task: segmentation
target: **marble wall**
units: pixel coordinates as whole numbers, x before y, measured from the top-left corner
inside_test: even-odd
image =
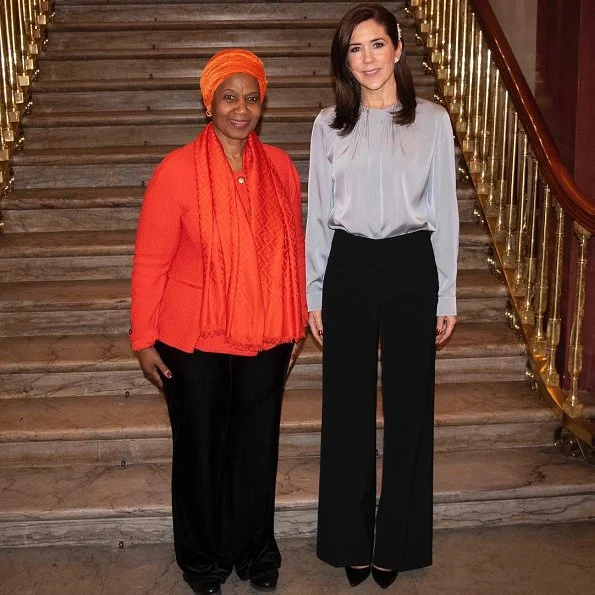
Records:
[[[535,91],[536,71],[536,51],[537,17],[538,0],[490,0],[493,9],[507,38],[532,91]]]

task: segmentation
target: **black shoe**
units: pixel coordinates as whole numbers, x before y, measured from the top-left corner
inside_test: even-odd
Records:
[[[374,566],[372,566],[372,575],[375,581],[381,588],[385,589],[389,587],[395,580],[400,572],[393,570],[381,570]]]
[[[370,565],[363,568],[355,568],[351,566],[346,566],[345,571],[347,578],[351,586],[354,587],[358,585],[367,579],[370,574],[371,569]]]
[[[272,570],[258,573],[250,577],[251,586],[258,591],[270,592],[276,589],[279,576],[279,569],[274,569]]]
[[[213,579],[205,579],[207,580],[197,581],[192,584],[192,588],[195,595],[217,595],[221,593],[220,584],[219,580]]]

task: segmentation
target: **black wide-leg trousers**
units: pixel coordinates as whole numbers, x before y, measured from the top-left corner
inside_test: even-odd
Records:
[[[417,232],[387,239],[373,240],[335,231],[324,280],[322,313],[324,329],[323,362],[323,408],[317,554],[320,559],[334,566],[375,564],[383,568],[405,570],[430,565],[432,560],[432,493],[435,338],[438,280],[430,232]],[[378,350],[381,346],[381,374],[384,432],[381,496],[376,511],[376,422]]]
[[[225,581],[235,565],[237,575],[242,579],[280,567],[281,558],[274,536],[274,507],[282,390],[293,344],[283,344],[252,357],[202,352],[186,353],[159,342],[154,346],[172,373],[172,379],[163,379],[173,438],[172,508],[176,557],[185,579],[191,586],[205,579]]]

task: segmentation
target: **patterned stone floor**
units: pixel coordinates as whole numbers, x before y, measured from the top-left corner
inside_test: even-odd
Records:
[[[403,573],[386,592],[404,595],[559,595],[563,594],[588,595],[595,593],[595,522],[536,526],[507,526],[496,528],[435,532],[434,565],[427,569]],[[69,547],[10,549],[0,550],[0,595],[68,595],[73,594],[100,595],[175,595],[190,594],[174,561],[171,543],[153,546],[139,546],[121,550],[96,547]],[[314,557],[314,539],[281,539],[280,546],[284,560],[277,593],[284,595],[378,594],[382,592],[371,579],[355,589],[348,587],[342,570],[327,566]],[[246,595],[252,593],[250,587],[232,575],[223,589],[223,594]]]

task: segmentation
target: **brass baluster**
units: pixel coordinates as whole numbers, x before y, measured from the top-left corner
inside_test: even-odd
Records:
[[[519,128],[518,123],[518,115],[515,111],[513,115],[513,124],[511,128],[509,143],[511,147],[510,154],[510,168],[507,173],[508,195],[508,201],[506,205],[506,238],[503,259],[503,266],[506,268],[513,268],[515,261],[515,229],[516,201],[515,193],[517,189],[518,180],[516,178],[518,171],[518,132]]]
[[[550,295],[550,310],[548,314],[547,335],[547,362],[544,374],[544,381],[547,386],[552,387],[559,387],[560,378],[556,366],[556,352],[560,340],[561,328],[560,305],[562,282],[564,236],[564,228],[565,220],[564,211],[556,200],[554,206],[556,214],[556,224],[554,258]]]
[[[510,101],[508,91],[504,90],[503,114],[502,119],[502,130],[498,186],[497,203],[497,217],[494,229],[495,238],[499,241],[503,240],[506,230],[506,221],[505,198],[507,187],[508,142],[509,137],[508,133],[509,123],[509,107]]]
[[[524,299],[520,309],[521,321],[525,324],[533,325],[535,321],[534,296],[536,272],[536,264],[537,212],[537,200],[539,189],[539,168],[537,160],[531,155],[533,174],[532,188],[530,194],[530,200],[528,206],[528,239],[525,263],[525,282]]]
[[[428,12],[427,11],[428,29],[426,39],[426,44],[429,49],[434,49],[436,41],[435,37],[436,25],[436,8],[435,4],[440,0],[430,0]]]
[[[471,152],[473,149],[473,137],[472,126],[473,108],[474,92],[473,88],[474,80],[474,75],[476,67],[475,44],[475,39],[476,35],[475,28],[475,19],[471,12],[471,24],[469,38],[469,57],[468,80],[468,85],[466,97],[465,116],[465,129],[467,133],[465,138],[462,143],[464,152]]]
[[[448,13],[448,6],[449,0],[443,0],[441,8],[440,34],[439,53],[437,76],[439,81],[444,79],[445,75],[446,54],[447,46],[447,29],[448,19],[447,21]]]
[[[10,143],[14,142],[14,136],[13,123],[15,119],[16,110],[12,102],[12,97],[8,75],[9,68],[8,64],[10,60],[8,50],[8,42],[6,38],[6,17],[3,9],[0,13],[0,66],[2,71],[0,74],[2,101],[1,125],[3,134],[1,150],[8,150]]]
[[[462,0],[461,12],[461,16],[463,24],[463,28],[461,33],[460,54],[460,60],[461,64],[460,73],[460,80],[458,89],[458,93],[455,97],[455,105],[458,105],[458,116],[456,124],[456,129],[457,133],[465,133],[467,129],[465,103],[467,95],[467,70],[466,66],[467,62],[467,52],[468,38],[467,34],[468,28],[468,0]]]
[[[436,4],[434,12],[434,29],[432,37],[433,38],[431,60],[435,64],[439,64],[441,55],[440,50],[441,46],[440,43],[441,37],[442,15],[442,0],[436,0]]]
[[[485,179],[482,186],[478,187],[478,192],[487,196],[485,203],[486,215],[491,216],[496,215],[497,186],[495,178],[496,174],[497,154],[498,129],[500,118],[499,104],[500,98],[500,74],[498,69],[494,67],[494,85],[493,100],[491,112],[491,123],[489,157],[484,157]],[[482,176],[484,171],[482,168]]]
[[[517,188],[517,214],[516,237],[516,262],[514,266],[515,272],[512,290],[515,296],[522,295],[524,290],[525,270],[525,240],[527,232],[527,213],[530,200],[528,197],[530,190],[527,186],[528,160],[529,160],[528,149],[528,139],[526,133],[521,129],[518,134],[522,139],[522,144],[520,174],[520,179]]]
[[[489,125],[489,120],[491,72],[491,51],[486,47],[485,72],[485,84],[483,98],[481,101],[481,90],[479,85],[478,102],[478,111],[483,102],[483,114],[478,114],[478,137],[479,135],[479,130],[483,129],[483,135],[480,148],[479,142],[476,143],[476,149],[470,167],[470,171],[480,174],[477,181],[478,194],[486,194],[488,166],[487,155],[487,148],[489,137],[488,131]]]
[[[454,45],[452,61],[453,70],[452,71],[452,96],[449,107],[450,114],[458,114],[460,109],[460,85],[459,81],[460,71],[460,54],[461,32],[460,28],[461,14],[461,0],[455,0],[454,42]]]
[[[20,84],[24,87],[30,86],[30,78],[29,73],[34,70],[34,61],[28,56],[27,47],[26,12],[25,7],[26,0],[18,0],[17,3],[18,22],[19,54],[20,58],[19,73]]]
[[[569,349],[568,371],[570,379],[570,386],[569,393],[563,405],[563,410],[569,417],[574,418],[582,416],[583,412],[583,407],[578,394],[578,385],[582,369],[583,351],[582,332],[585,304],[587,259],[586,250],[591,234],[584,228],[575,222],[574,231],[578,239],[579,247],[579,252],[577,260],[577,266],[575,292],[575,300],[571,334]]]
[[[449,3],[447,26],[447,41],[445,55],[444,86],[442,90],[445,98],[450,98],[453,94],[452,70],[453,56],[453,40],[454,34],[453,30],[454,22],[454,2],[451,0]]]
[[[535,316],[535,326],[530,339],[531,350],[534,355],[544,356],[546,353],[546,342],[547,336],[545,332],[543,323],[545,313],[547,308],[548,290],[548,279],[547,281],[549,242],[549,224],[551,205],[551,192],[548,185],[543,186],[543,197],[541,213],[542,220],[537,271],[537,279],[534,290],[535,294],[534,302]],[[535,167],[539,168],[536,162]]]

